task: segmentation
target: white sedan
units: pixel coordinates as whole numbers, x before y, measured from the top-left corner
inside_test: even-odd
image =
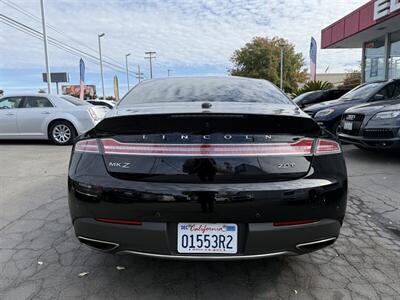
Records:
[[[87,102],[92,104],[96,106],[104,106],[110,108],[108,109],[112,109],[116,106],[116,102],[111,100],[101,100],[95,99],[93,100],[84,100]]]
[[[76,136],[80,135],[91,129],[104,117],[108,110],[106,107],[96,107],[86,102],[70,96],[60,96],[45,94],[25,94],[23,95],[16,95],[0,98],[0,139],[49,139],[56,144],[61,145],[71,144]]]

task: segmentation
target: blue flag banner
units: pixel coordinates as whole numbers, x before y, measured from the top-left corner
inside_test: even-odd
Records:
[[[85,82],[85,64],[82,58],[80,60],[80,81]]]
[[[315,81],[316,79],[316,74],[317,56],[317,44],[316,40],[312,37],[311,39],[310,50],[310,79],[311,81]]]

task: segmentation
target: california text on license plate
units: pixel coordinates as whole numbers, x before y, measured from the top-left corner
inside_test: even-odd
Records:
[[[179,253],[205,253],[237,254],[237,238],[238,228],[236,224],[217,224],[195,223],[178,223],[178,233],[177,248]]]

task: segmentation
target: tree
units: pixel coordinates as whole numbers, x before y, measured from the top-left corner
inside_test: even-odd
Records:
[[[346,74],[345,79],[344,77],[343,83],[338,87],[341,88],[353,88],[361,84],[361,71],[357,70],[355,70]]]
[[[333,88],[334,86],[333,84],[327,81],[308,81],[303,87],[295,91],[293,94],[295,97],[307,92],[321,90],[327,90]]]
[[[272,38],[255,37],[251,42],[246,44],[243,48],[236,50],[231,57],[234,66],[230,71],[230,75],[266,79],[272,82],[276,85],[280,85],[280,58],[281,48],[283,48],[284,54],[284,77],[283,84],[285,91],[290,93],[296,90],[298,83],[304,83],[307,77],[307,72],[303,69],[304,63],[304,59],[302,53],[296,53],[294,45],[284,39],[276,37]]]

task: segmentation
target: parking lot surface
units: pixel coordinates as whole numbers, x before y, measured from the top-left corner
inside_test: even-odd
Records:
[[[400,299],[400,155],[362,151],[352,146],[345,146],[350,188],[347,216],[338,241],[331,247],[308,255],[241,262],[188,262],[161,260],[131,256],[116,256],[100,253],[78,243],[74,236],[68,211],[67,194],[67,169],[70,147],[58,147],[47,143],[33,142],[1,142],[0,150],[0,299],[211,299]]]

